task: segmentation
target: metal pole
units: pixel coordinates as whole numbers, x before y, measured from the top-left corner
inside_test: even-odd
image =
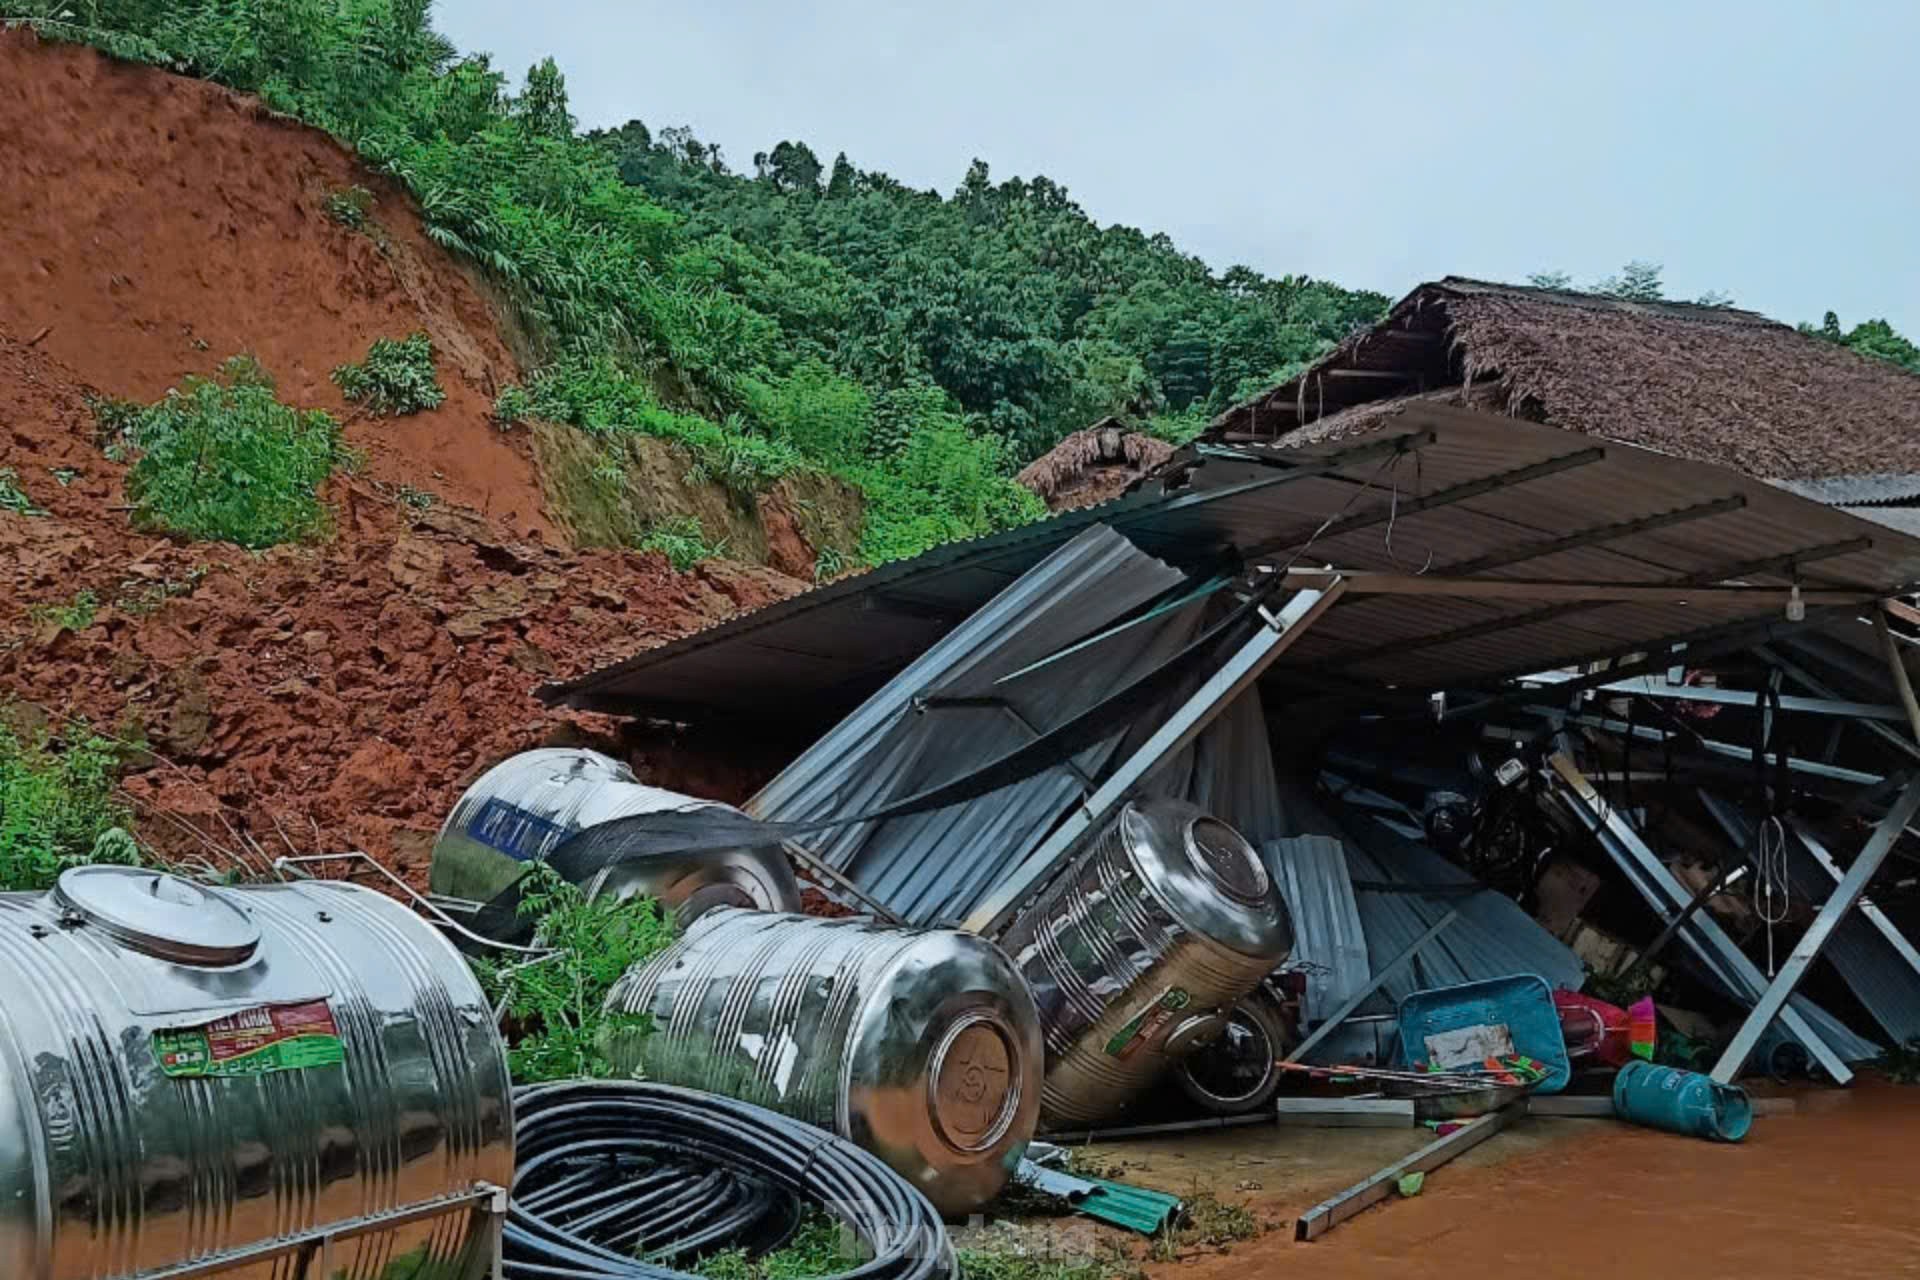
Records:
[[[1920,742],[1920,705],[1904,663],[1886,620],[1886,611],[1884,607],[1874,610],[1873,621],[1884,651],[1900,701],[1906,713],[1909,726],[1916,740]]]
[[[1907,966],[1920,976],[1920,952],[1906,936],[1870,899],[1863,895],[1855,908],[1885,939]],[[1844,874],[1829,852],[1813,833],[1797,822],[1790,822],[1793,831],[1809,854],[1837,884],[1844,879]]]
[[[1282,1061],[1292,1063],[1302,1062],[1306,1054],[1315,1048],[1354,1013],[1362,1003],[1376,992],[1388,978],[1409,962],[1460,916],[1457,908],[1450,910],[1397,955],[1378,970],[1364,987],[1345,1002]]]
[[[1881,819],[1864,849],[1814,919],[1771,985],[1767,988],[1711,1073],[1713,1079],[1723,1084],[1733,1081],[1769,1024],[1777,1016],[1843,916],[1855,904],[1909,822],[1920,809],[1920,782],[1909,784],[1889,812]]]
[[[1073,852],[1079,840],[1119,806],[1142,780],[1172,754],[1184,748],[1342,596],[1345,584],[1337,581],[1324,591],[1303,591],[1292,597],[1270,624],[1261,627],[1105,781],[1081,807],[1069,814],[1040,847],[973,911],[963,927],[989,937],[1009,919],[1018,903]]]
[[[1435,1141],[1309,1210],[1296,1221],[1296,1241],[1314,1240],[1332,1228],[1392,1194],[1398,1181],[1408,1173],[1429,1171],[1450,1161],[1503,1129],[1512,1117],[1524,1109],[1522,1104],[1515,1103],[1468,1122],[1456,1131]]]

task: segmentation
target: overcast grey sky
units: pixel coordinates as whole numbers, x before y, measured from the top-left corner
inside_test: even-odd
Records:
[[[783,137],[806,141],[827,162],[844,149],[858,166],[950,193],[976,155],[1001,179],[1042,173],[1065,185],[1093,218],[1165,233],[1218,268],[1241,261],[1270,274],[1304,273],[1394,294],[1448,272],[1507,280],[1558,267],[1585,283],[1636,257],[1662,262],[1674,296],[1724,289],[1740,304],[1794,322],[1836,309],[1848,324],[1880,314],[1920,337],[1920,2],[1871,0],[1606,3],[1383,2],[1146,4],[1128,0],[915,3],[706,0],[674,5],[616,0],[439,0],[437,23],[464,51],[488,51],[514,76],[549,52],[559,60],[583,126],[689,124],[741,169]]]

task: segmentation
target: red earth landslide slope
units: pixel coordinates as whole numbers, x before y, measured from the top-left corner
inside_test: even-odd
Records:
[[[0,359],[0,460],[45,515],[0,512],[0,715],[61,726],[75,718],[150,744],[155,755],[126,781],[143,837],[169,853],[221,858],[252,843],[269,854],[363,848],[421,877],[428,841],[467,779],[500,757],[556,738],[609,731],[610,725],[548,712],[529,693],[541,679],[612,659],[798,590],[801,584],[770,570],[713,562],[677,575],[658,554],[567,551],[540,512],[538,482],[521,432],[503,436],[485,418],[492,385],[518,375],[479,288],[429,240],[406,197],[363,172],[336,144],[218,88],[0,33]],[[378,337],[425,327],[434,337],[450,399],[440,411],[397,420],[350,420],[349,436],[372,456],[368,471],[328,484],[337,533],[323,545],[255,552],[134,532],[124,503],[124,470],[96,447],[89,395],[155,398],[181,378],[248,349],[278,378],[282,399],[344,413],[327,373]],[[642,760],[653,780],[736,801],[750,789],[755,763],[667,751]],[[375,190],[388,249],[332,223],[320,209],[328,191],[353,183]],[[62,629],[41,606],[68,604],[90,592],[95,616],[79,630]],[[395,500],[401,483],[439,496],[425,511]]]
[[[353,443],[368,451],[373,478],[432,491],[487,514],[518,536],[560,540],[544,514],[529,448],[523,439],[482,429],[497,388],[519,379],[519,371],[473,278],[429,240],[411,200],[326,135],[272,115],[256,101],[213,85],[114,62],[80,47],[42,44],[25,31],[0,33],[0,248],[0,323],[47,351],[102,394],[153,401],[189,373],[208,373],[233,354],[250,351],[275,378],[283,400],[341,415]],[[355,420],[329,378],[337,365],[362,359],[374,338],[430,333],[448,402],[436,411],[395,420]],[[373,194],[374,235],[348,229],[326,215],[328,195],[356,186]]]

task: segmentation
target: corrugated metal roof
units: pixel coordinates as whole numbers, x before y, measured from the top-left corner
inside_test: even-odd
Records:
[[[1109,523],[1149,554],[1187,568],[1235,551],[1267,560],[1404,572],[1494,560],[1548,540],[1729,499],[1738,508],[1475,571],[1473,578],[1700,585],[1737,572],[1742,583],[1847,588],[1887,595],[1920,583],[1920,539],[1722,468],[1441,403],[1411,401],[1364,438],[1304,450],[1206,449],[1181,490],[1148,488],[1117,501],[976,541],[956,544],[802,595],[541,692],[551,702],[616,713],[734,713],[810,703],[844,711],[1033,564],[1093,523]],[[1752,605],[1730,600],[1569,607],[1425,595],[1348,598],[1306,633],[1281,663],[1384,685],[1428,687],[1482,683],[1597,653],[1616,653],[1755,616]],[[1389,442],[1428,434],[1432,443],[1395,454]],[[1468,484],[1481,488],[1460,500],[1434,502]]]
[[[1878,472],[1799,480],[1780,480],[1775,483],[1791,492],[1829,505],[1845,507],[1920,501],[1920,473],[1904,472]]]

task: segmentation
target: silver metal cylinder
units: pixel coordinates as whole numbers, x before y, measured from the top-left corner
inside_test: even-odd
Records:
[[[651,1033],[616,1033],[610,1053],[617,1066],[662,1082],[703,1088],[758,1103],[840,1134],[878,1154],[949,1215],[968,1213],[996,1195],[1020,1161],[1035,1128],[1042,1057],[1038,1022],[1030,995],[1003,952],[974,934],[886,927],[865,919],[821,919],[720,908],[708,913],[669,949],[629,972],[608,998],[609,1012],[651,1015]]]
[[[1287,956],[1293,941],[1285,908],[1257,852],[1236,831],[1191,804],[1166,799],[1131,802],[1064,875],[1013,920],[1002,941],[1034,993],[1048,1052],[1040,1113],[1047,1128],[1091,1125],[1117,1114],[1185,1053],[1222,1031],[1226,1009],[1251,990]]]
[[[487,902],[519,880],[529,861],[545,859],[562,841],[583,830],[615,819],[642,814],[725,806],[642,784],[626,765],[591,750],[549,747],[516,755],[489,770],[461,796],[440,832],[432,854],[429,889],[437,896]],[[610,892],[620,899],[647,895],[677,909],[683,923],[715,905],[748,906],[770,911],[798,911],[800,903],[799,885],[783,853],[777,849],[734,849],[686,855],[664,855],[614,862],[583,884],[590,897]]]
[[[139,868],[102,866],[68,870],[51,893],[0,895],[0,1276],[21,1280],[103,1280],[198,1264],[233,1280],[283,1280],[304,1250],[315,1275],[370,1280],[392,1274],[477,1275],[488,1245],[470,1205],[513,1173],[511,1095],[503,1045],[477,982],[448,941],[405,907],[373,891],[325,881],[218,890]]]

